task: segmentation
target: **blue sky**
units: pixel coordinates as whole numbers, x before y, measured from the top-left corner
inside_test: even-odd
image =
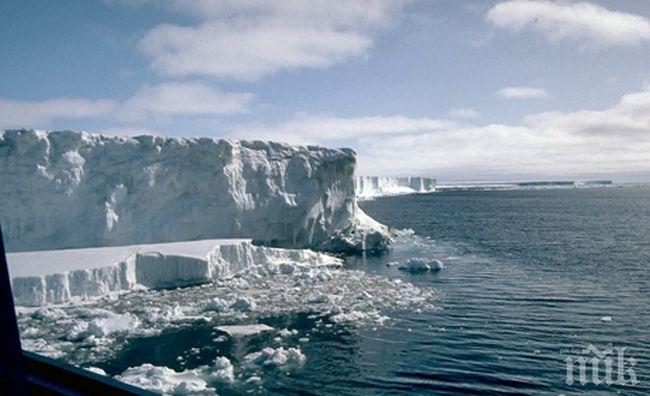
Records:
[[[147,132],[165,135],[258,139],[353,147],[358,151],[361,174],[430,175],[445,180],[485,180],[612,177],[621,180],[648,179],[650,163],[650,3],[635,1],[508,1],[362,0],[335,3],[330,1],[110,0],[102,1],[3,1],[0,7],[0,128],[70,129],[133,135]]]

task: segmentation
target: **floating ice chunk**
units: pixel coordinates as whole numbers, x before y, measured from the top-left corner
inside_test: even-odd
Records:
[[[173,305],[175,306],[163,308],[159,308],[155,307],[148,310],[149,315],[148,319],[152,322],[156,323],[171,322],[186,319],[186,316],[181,308],[178,304]]]
[[[244,357],[244,361],[249,365],[266,366],[299,367],[306,361],[306,358],[299,348],[290,348],[286,349],[283,347],[274,348],[268,347],[260,351],[249,354]]]
[[[67,314],[62,309],[56,308],[41,308],[34,312],[33,317],[36,319],[59,320],[67,317]]]
[[[84,369],[86,370],[100,375],[107,376],[107,374],[103,369],[96,367],[91,366]]]
[[[612,321],[612,317],[610,316],[604,316],[600,318],[600,321],[605,322],[610,322]]]
[[[250,297],[238,297],[230,307],[237,310],[249,312],[250,311],[254,311],[256,308],[256,303],[254,299]]]
[[[217,312],[221,312],[225,311],[229,307],[227,302],[220,298],[216,297],[215,297],[211,299],[204,305],[204,310],[214,311]]]
[[[228,358],[224,357],[217,357],[214,362],[212,369],[209,375],[209,379],[213,380],[225,382],[230,382],[234,381],[234,368],[232,364]]]
[[[285,328],[281,330],[278,333],[280,337],[288,337],[293,336],[298,334],[298,332],[296,329],[290,330]]]
[[[181,372],[177,372],[169,368],[156,366],[147,363],[140,366],[134,367],[128,369],[120,375],[116,376],[117,380],[158,393],[169,394],[177,394],[181,395],[201,392],[206,393],[215,393],[214,389],[209,387],[200,370],[188,370]]]
[[[227,333],[231,336],[247,336],[257,334],[262,332],[275,330],[274,328],[269,326],[265,324],[254,324],[252,325],[232,325],[218,326],[217,329]]]
[[[26,329],[22,331],[21,331],[20,335],[21,337],[30,338],[34,338],[38,336],[40,332],[37,328],[31,327],[30,327]]]
[[[92,337],[102,338],[115,333],[133,330],[139,326],[140,322],[138,318],[131,314],[111,314],[107,315],[109,316],[94,319],[89,322],[81,321],[77,321],[71,326],[66,335],[67,340],[76,341],[85,339]]]
[[[405,271],[414,273],[419,272],[434,271],[438,271],[445,267],[441,260],[434,259],[412,258],[407,261],[398,265],[398,269]]]
[[[358,322],[367,318],[367,316],[364,312],[353,311],[348,313],[341,313],[331,316],[331,320],[336,323],[346,323],[350,322],[351,323]]]
[[[137,317],[127,313],[128,314],[117,315],[113,315],[106,317],[92,320],[88,325],[86,332],[87,336],[92,335],[96,337],[104,337],[110,334],[120,332],[132,330],[139,326],[140,323]]]

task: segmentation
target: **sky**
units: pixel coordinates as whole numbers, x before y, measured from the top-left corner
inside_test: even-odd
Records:
[[[167,136],[270,140],[356,149],[360,175],[431,176],[443,181],[497,181],[610,178],[619,181],[650,181],[650,2],[629,0],[592,1],[366,0],[351,1],[245,0],[68,0],[60,1],[4,0],[0,4],[0,129],[82,130],[115,135],[159,134]]]

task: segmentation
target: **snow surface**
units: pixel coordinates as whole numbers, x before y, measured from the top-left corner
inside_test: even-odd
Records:
[[[279,271],[286,272],[289,266],[292,273],[299,267],[337,266],[342,264],[341,260],[325,254],[303,249],[297,250],[255,246],[248,240],[209,240],[149,245],[135,245],[116,247],[13,253],[7,254],[15,303],[20,306],[40,306],[48,304],[59,304],[103,296],[110,293],[143,288],[157,288],[174,287],[211,282],[216,279],[231,277],[240,272],[258,266],[268,272]],[[255,300],[241,296],[234,304],[235,308],[245,311],[255,310]],[[178,315],[164,312],[159,315]]]
[[[82,269],[86,270],[105,267],[124,261],[137,254],[158,253],[168,256],[183,256],[191,258],[205,259],[209,253],[217,246],[234,245],[251,241],[244,239],[212,239],[198,241],[152,244],[131,245],[97,248],[71,249],[12,253],[7,254],[10,273],[12,277],[39,276],[53,274]]]
[[[355,182],[356,153],[349,149],[332,149],[256,141],[233,141],[208,138],[176,138],[153,136],[121,137],[96,135],[71,131],[47,132],[28,130],[0,130],[0,166],[3,182],[0,186],[0,219],[9,251],[23,251],[165,242],[218,238],[250,238],[270,246],[353,252],[361,251],[364,241],[367,250],[384,250],[391,239],[384,229],[365,229],[363,233],[357,232],[357,215],[361,212],[356,203]]]
[[[427,193],[436,191],[436,179],[425,177],[389,177],[367,176],[359,176],[356,180],[356,194],[359,199],[371,199],[376,197],[412,194],[417,193]]]

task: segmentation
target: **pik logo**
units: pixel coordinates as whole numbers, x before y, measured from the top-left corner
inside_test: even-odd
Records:
[[[566,364],[566,375],[565,384],[572,385],[577,382],[582,385],[590,383],[597,385],[605,384],[610,386],[611,384],[636,386],[639,382],[633,367],[637,364],[637,360],[633,357],[626,358],[625,353],[626,347],[609,347],[601,350],[590,344],[588,347],[580,351],[578,356],[568,356],[564,361]],[[578,375],[576,380],[576,370]]]

